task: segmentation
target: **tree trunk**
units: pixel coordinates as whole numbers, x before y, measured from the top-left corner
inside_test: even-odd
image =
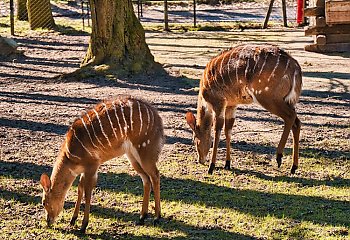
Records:
[[[145,41],[145,35],[144,30],[134,12],[132,2],[131,0],[90,0],[92,24],[92,32],[88,49],[85,57],[82,63],[82,67],[85,66],[106,64],[113,69],[130,72],[142,72],[147,70],[154,66],[154,59]]]
[[[27,7],[28,15],[30,26],[31,29],[42,28],[55,29],[56,27],[52,14],[50,0],[27,0]]]
[[[28,21],[27,4],[27,0],[17,0],[17,19],[23,21]]]

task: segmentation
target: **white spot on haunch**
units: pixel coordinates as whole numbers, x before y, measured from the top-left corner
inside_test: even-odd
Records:
[[[150,140],[148,138],[147,143],[148,144],[150,144]]]
[[[144,147],[146,147],[146,142],[143,142],[142,145]]]
[[[259,89],[258,94],[261,94],[262,90],[260,90]]]
[[[263,90],[268,91],[269,89],[269,87],[265,87],[265,89]]]
[[[261,83],[261,79],[259,79],[258,82]]]

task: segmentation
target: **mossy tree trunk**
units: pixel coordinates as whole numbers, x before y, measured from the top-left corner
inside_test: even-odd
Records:
[[[154,58],[149,49],[145,41],[145,36],[144,29],[134,13],[132,2],[131,0],[90,0],[92,24],[92,31],[89,46],[85,57],[82,63],[82,67],[100,65],[104,64],[109,65],[109,67],[118,71],[135,72],[141,72],[146,71],[154,66]]]
[[[23,21],[28,21],[27,4],[27,0],[17,0],[17,19]]]
[[[50,0],[27,0],[27,5],[28,17],[31,29],[42,28],[55,29],[56,27],[53,17],[51,7]]]

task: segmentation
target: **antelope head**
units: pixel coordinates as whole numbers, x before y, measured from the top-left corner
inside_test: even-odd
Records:
[[[186,120],[193,132],[193,140],[197,153],[197,158],[199,163],[203,164],[207,161],[207,157],[211,146],[212,141],[211,134],[211,126],[212,122],[211,118],[205,117],[206,116],[202,117],[205,119],[198,119],[201,120],[205,120],[203,121],[197,121],[196,118],[192,112],[187,112],[186,115]]]
[[[54,194],[51,187],[51,181],[48,175],[44,173],[45,174],[42,174],[40,179],[40,183],[43,189],[43,194],[42,203],[45,209],[46,215],[47,226],[50,227],[55,221],[57,217],[62,210],[64,205],[64,202],[60,196],[61,195]]]

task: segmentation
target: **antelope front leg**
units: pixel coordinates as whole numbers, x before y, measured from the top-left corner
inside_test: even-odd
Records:
[[[215,130],[214,141],[212,157],[210,165],[208,172],[210,174],[212,174],[214,169],[215,169],[216,158],[217,154],[217,149],[219,144],[220,138],[220,134],[224,124],[224,120],[223,117],[217,115],[215,123],[215,127],[214,132]]]
[[[84,215],[81,228],[80,231],[81,233],[85,233],[89,221],[89,217],[91,202],[92,191],[96,184],[97,178],[97,171],[93,174],[89,175],[85,174],[84,185],[85,203]]]
[[[78,197],[75,206],[74,212],[70,222],[71,227],[72,226],[74,226],[78,216],[80,208],[82,198],[84,190],[84,175],[82,174],[80,178],[79,184],[78,187]]]
[[[225,111],[225,127],[224,132],[225,130],[226,144],[226,160],[224,169],[229,170],[230,168],[231,163],[230,154],[231,144],[230,146],[232,130],[235,121],[235,117],[236,107],[227,107]]]

